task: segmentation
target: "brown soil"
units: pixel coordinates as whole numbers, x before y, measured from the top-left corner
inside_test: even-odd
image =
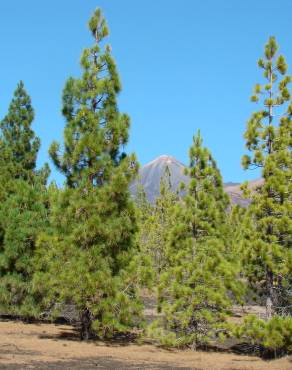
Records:
[[[239,370],[270,370],[274,369],[281,370],[292,369],[292,357],[286,357],[278,360],[266,361],[256,357],[246,356],[241,356],[230,353],[200,352],[169,350],[161,349],[151,345],[142,345],[125,343],[79,342],[77,334],[71,326],[50,324],[28,324],[18,321],[0,321],[0,369],[18,370],[27,369],[83,370],[96,369],[110,369],[114,370],[121,369],[159,369],[172,370],[185,369],[216,370],[220,369]]]

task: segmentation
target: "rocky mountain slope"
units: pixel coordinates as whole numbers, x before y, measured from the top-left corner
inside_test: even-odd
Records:
[[[169,168],[171,176],[171,182],[173,191],[176,191],[181,182],[188,184],[190,180],[184,173],[185,165],[180,162],[173,157],[168,155],[162,155],[147,164],[140,169],[138,179],[131,185],[130,190],[133,196],[135,196],[137,192],[137,188],[139,183],[142,185],[146,193],[148,199],[152,204],[159,195],[160,181],[165,172],[166,167]],[[234,204],[238,204],[242,206],[247,206],[250,200],[243,199],[241,195],[240,184],[230,182],[224,184],[225,191],[229,194],[231,200]],[[260,184],[261,180],[257,180],[250,182],[250,187],[255,187]]]

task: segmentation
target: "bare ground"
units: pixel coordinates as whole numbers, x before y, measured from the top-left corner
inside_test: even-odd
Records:
[[[285,370],[292,369],[292,357],[286,357],[278,360],[266,361],[256,357],[248,356],[242,356],[230,353],[180,351],[176,350],[169,351],[150,345],[142,345],[127,343],[79,342],[78,336],[73,327],[66,325],[44,324],[28,324],[18,321],[0,321],[0,369],[16,370],[29,369],[80,370],[103,369],[121,370],[148,369],[177,370],[181,369],[216,370],[220,369],[239,370]]]

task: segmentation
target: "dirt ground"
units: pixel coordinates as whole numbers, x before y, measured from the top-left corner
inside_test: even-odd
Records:
[[[173,350],[169,351],[150,345],[144,345],[116,343],[91,342],[87,343],[78,341],[78,335],[71,326],[50,324],[28,324],[18,321],[0,321],[0,369],[18,370],[27,369],[86,370],[97,369],[126,370],[149,369],[176,370],[181,369],[216,370],[220,369],[239,370],[285,370],[292,369],[292,357],[286,357],[278,360],[266,361],[256,357],[238,355],[230,353],[199,352]]]

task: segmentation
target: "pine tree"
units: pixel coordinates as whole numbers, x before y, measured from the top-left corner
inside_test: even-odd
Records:
[[[148,204],[144,190],[138,190],[138,198],[136,202],[138,210],[138,234],[137,234],[140,256],[139,260],[142,265],[148,268],[148,274],[143,274],[148,278],[144,283],[154,289],[157,299],[157,311],[160,312],[160,293],[158,287],[160,283],[160,278],[167,267],[167,258],[166,249],[169,231],[175,221],[173,218],[173,209],[179,197],[172,191],[171,180],[171,175],[168,165],[160,181],[160,194],[156,200],[154,205]]]
[[[178,200],[178,196],[171,190],[170,170],[167,166],[160,182],[160,194],[153,206],[144,202],[140,206],[140,213],[138,243],[143,253],[151,257],[152,262],[152,266],[156,276],[155,282],[159,282],[159,277],[165,266],[166,262],[166,250],[167,236],[170,228],[173,222],[172,211],[175,204]]]
[[[199,133],[193,140],[193,144],[190,150],[190,165],[187,172],[191,179],[186,195],[181,202],[177,203],[174,215],[176,222],[171,229],[167,247],[167,255],[169,266],[161,278],[160,290],[162,295],[162,311],[165,316],[164,319],[163,340],[173,345],[190,345],[194,347],[204,343],[214,336],[222,323],[227,312],[232,303],[232,292],[237,295],[240,291],[235,278],[238,271],[238,267],[232,256],[228,255],[229,247],[227,243],[227,220],[226,211],[229,203],[228,198],[223,189],[222,178],[214,160],[208,150],[202,146],[202,139]]]
[[[117,331],[124,331],[133,325],[135,315],[139,313],[140,306],[135,297],[136,276],[132,257],[135,250],[135,234],[136,230],[135,209],[129,193],[129,185],[136,174],[137,168],[135,157],[121,152],[121,147],[127,143],[130,120],[128,116],[119,112],[117,105],[117,96],[121,88],[117,71],[108,45],[104,45],[104,40],[108,33],[106,22],[98,8],[88,23],[94,42],[93,46],[84,50],[81,59],[82,75],[80,79],[71,78],[67,81],[63,94],[63,112],[66,122],[64,133],[64,149],[61,155],[59,144],[53,143],[50,149],[51,156],[56,166],[66,177],[66,187],[57,193],[53,202],[51,217],[52,232],[42,235],[39,241],[39,265],[40,271],[35,280],[36,287],[49,295],[46,304],[58,302],[62,304],[73,303],[79,314],[81,325],[81,338],[88,339],[93,332],[101,337],[114,335]]]
[[[292,81],[291,76],[287,75],[287,65],[283,56],[277,54],[278,46],[274,37],[270,37],[265,47],[264,58],[258,61],[258,65],[262,69],[265,80],[264,84],[256,84],[254,94],[250,100],[258,103],[262,101],[262,108],[253,114],[247,124],[245,135],[247,149],[252,153],[245,155],[242,162],[245,169],[250,168],[261,168],[264,182],[251,196],[252,200],[248,215],[251,219],[252,230],[247,237],[245,248],[246,272],[253,287],[266,297],[267,318],[271,317],[272,313],[286,311],[286,307],[291,306],[291,281],[292,239],[292,157],[291,153],[292,141],[292,103],[288,85]]]
[[[37,154],[40,147],[40,140],[35,134],[31,127],[34,117],[34,111],[31,104],[31,100],[25,89],[22,81],[20,81],[14,93],[14,96],[9,107],[8,113],[0,123],[1,135],[1,159],[5,164],[11,178],[21,178],[25,180],[31,179],[35,173]]]
[[[11,194],[1,203],[0,210],[0,228],[1,232],[0,241],[0,304],[1,312],[26,317],[36,317],[39,313],[39,305],[41,297],[33,291],[32,281],[35,270],[34,257],[35,257],[36,241],[38,234],[48,227],[48,215],[47,196],[46,189],[42,183],[36,182],[33,186],[20,178],[9,183]]]
[[[45,167],[40,171],[36,171],[36,159],[40,144],[40,140],[36,136],[31,127],[34,115],[30,98],[24,89],[24,85],[21,81],[17,87],[7,115],[0,123],[1,134],[0,157],[0,195],[1,199],[0,212],[0,302],[1,312],[33,317],[37,314],[39,297],[32,292],[32,281],[34,270],[34,258],[36,238],[39,232],[47,227],[47,217],[48,211],[45,184],[49,169]]]

